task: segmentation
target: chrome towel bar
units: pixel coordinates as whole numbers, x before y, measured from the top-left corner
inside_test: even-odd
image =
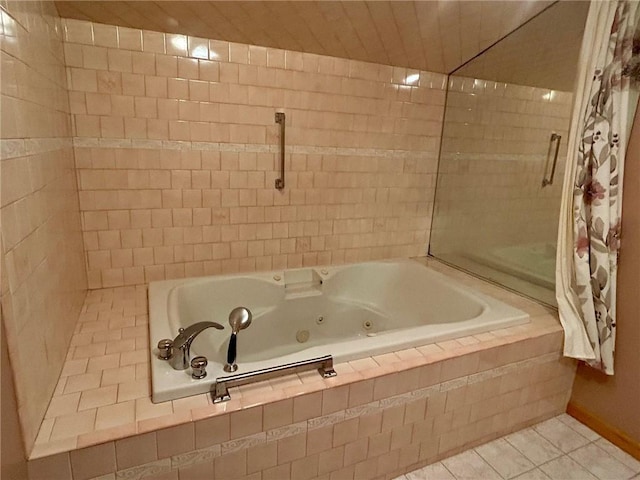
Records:
[[[333,377],[337,375],[333,367],[333,360],[331,355],[328,355],[320,357],[301,361],[233,375],[230,376],[218,377],[211,391],[212,399],[215,404],[231,399],[228,389],[234,387],[248,384],[279,377],[284,375],[316,369],[323,378]]]
[[[542,182],[543,189],[545,186],[552,185],[554,178],[557,163],[560,144],[562,136],[554,132],[551,134],[549,142],[549,147],[547,155],[547,160],[545,164],[545,173]],[[548,179],[546,176],[546,172],[548,168],[549,160],[551,153],[553,149],[553,145],[554,141],[556,142],[551,171]]]
[[[281,112],[275,112],[275,122],[280,125],[280,177],[275,180],[275,188],[282,191],[285,187],[285,128],[286,118],[285,113]]]

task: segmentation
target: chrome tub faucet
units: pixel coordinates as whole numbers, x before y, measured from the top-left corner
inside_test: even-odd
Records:
[[[225,329],[220,323],[206,321],[196,323],[191,325],[186,328],[180,328],[178,334],[174,340],[166,339],[160,340],[158,344],[159,358],[164,360],[168,360],[171,366],[176,370],[184,370],[190,367],[190,351],[193,340],[203,331],[208,328],[215,328],[219,330]]]

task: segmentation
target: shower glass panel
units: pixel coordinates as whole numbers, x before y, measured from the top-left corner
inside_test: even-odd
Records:
[[[577,63],[589,2],[556,2],[518,29],[452,73],[449,79],[429,253],[447,263],[498,283],[548,304],[555,305],[555,252],[561,193]]]

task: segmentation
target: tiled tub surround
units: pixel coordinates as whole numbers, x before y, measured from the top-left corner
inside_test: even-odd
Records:
[[[17,402],[26,451],[32,447],[64,362],[86,291],[86,279],[73,153],[60,20],[52,2],[2,2],[0,9],[0,173],[1,261],[0,298],[9,354],[15,382]]]
[[[562,334],[556,315],[539,305],[432,261],[433,268],[528,312],[533,320],[529,324],[337,365],[338,377],[326,380],[311,372],[233,389],[231,402],[213,405],[206,394],[154,405],[150,401],[148,374],[146,291],[144,286],[97,290],[89,293],[64,370],[31,457],[31,478],[87,479],[104,475],[108,478],[242,478],[248,476],[252,478],[391,478],[564,411],[574,376],[575,362],[560,358]]]
[[[350,262],[424,254],[427,246],[445,94],[445,75],[296,52],[67,20],[65,24],[65,49],[89,283],[91,288],[138,285],[165,278]],[[279,128],[273,115],[280,108],[287,114],[286,187],[281,193],[273,188],[278,169]]]

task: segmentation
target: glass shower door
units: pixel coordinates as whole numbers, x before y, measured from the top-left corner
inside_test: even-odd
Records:
[[[550,304],[555,304],[555,250],[561,193],[573,96],[572,91],[579,50],[588,6],[579,2],[561,2],[553,5],[512,34],[450,75],[446,105],[430,246],[430,254],[446,262]]]

